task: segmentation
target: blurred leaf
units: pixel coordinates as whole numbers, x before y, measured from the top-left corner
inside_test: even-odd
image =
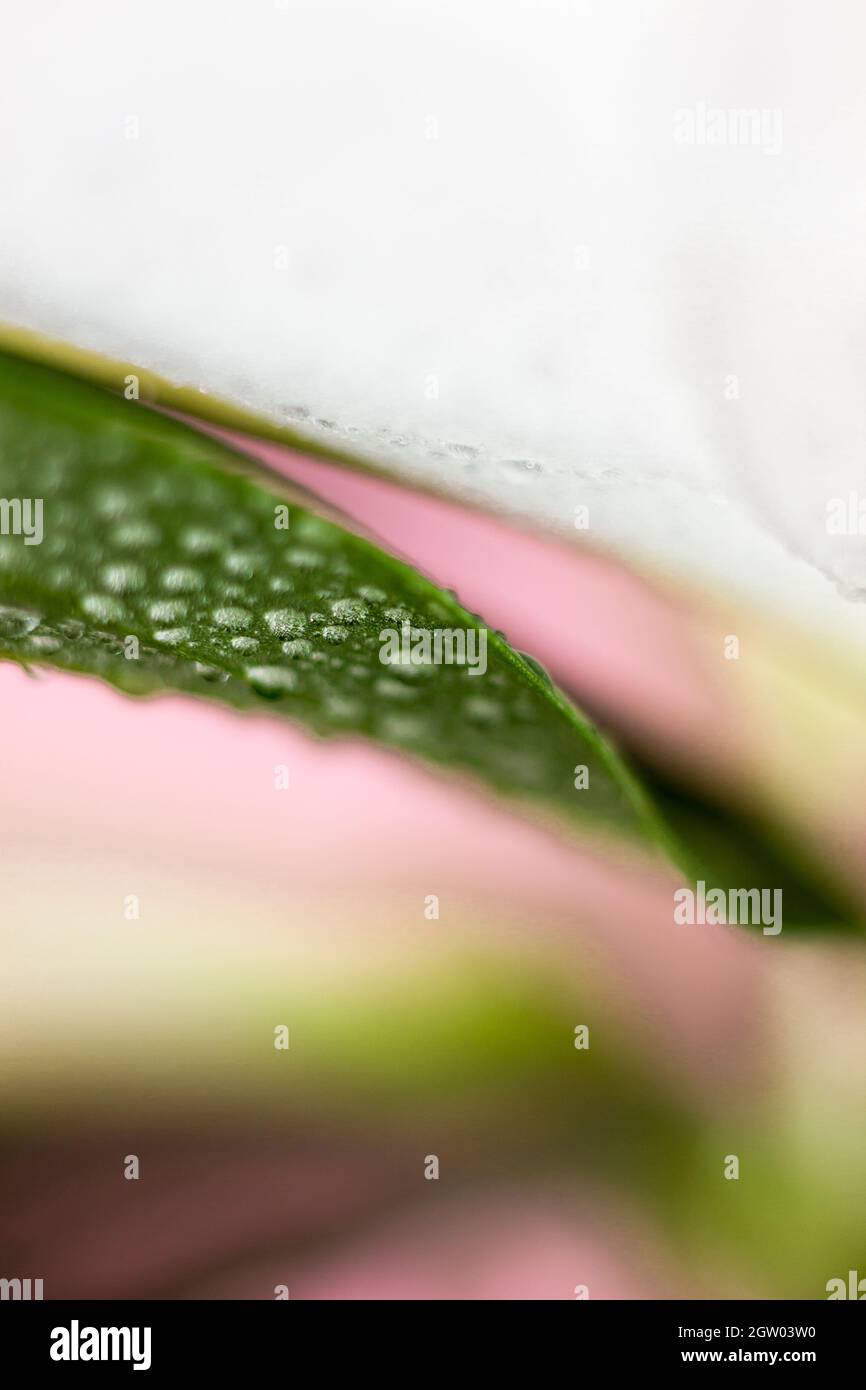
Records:
[[[755,817],[740,813],[713,800],[710,788],[703,795],[670,781],[656,770],[636,760],[634,764],[666,820],[687,846],[692,878],[703,878],[709,891],[713,888],[749,887],[778,888],[782,891],[783,932],[821,927],[862,930],[861,914],[856,904],[809,846],[799,843]]]

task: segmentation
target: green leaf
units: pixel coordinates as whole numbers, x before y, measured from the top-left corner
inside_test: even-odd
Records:
[[[0,535],[0,655],[26,665],[44,664],[100,677],[132,695],[177,691],[288,717],[319,735],[361,735],[484,780],[506,793],[529,798],[596,829],[632,837],[649,845],[668,844],[666,828],[617,754],[535,666],[423,576],[337,523],[291,501],[288,529],[281,529],[290,492],[282,479],[170,418],[46,367],[0,353],[0,495],[7,503],[5,531],[14,530],[14,502],[41,499],[44,535],[37,545],[22,534]],[[461,631],[476,664],[388,665],[379,658],[389,631],[402,643],[404,622],[417,632]],[[588,768],[589,788],[575,791],[575,767]]]
[[[783,887],[786,926],[854,925],[856,916],[798,846],[778,847],[762,829],[671,788],[648,768],[637,774],[537,666],[415,570],[313,508],[284,479],[181,423],[54,369],[0,351],[0,656],[27,666],[47,665],[100,677],[131,695],[180,692],[289,718],[320,736],[362,736],[471,777],[589,831],[661,852],[680,866],[687,884],[703,877],[709,887]],[[462,633],[472,664],[392,665],[381,660],[387,632],[401,642],[404,622],[413,633]],[[26,502],[42,501],[42,541],[15,533]],[[587,768],[588,786],[575,789],[575,769]]]

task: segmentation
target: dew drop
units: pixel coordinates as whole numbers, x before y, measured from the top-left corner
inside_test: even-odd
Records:
[[[303,631],[306,624],[306,617],[301,611],[294,609],[283,609],[267,612],[264,616],[264,620],[268,628],[275,636],[288,638],[299,636]]]
[[[165,475],[159,474],[151,476],[145,480],[144,489],[146,496],[151,500],[159,505],[172,503],[172,480]],[[174,450],[164,453],[165,463],[172,459],[176,462],[181,462],[181,456]]]
[[[171,646],[177,645],[189,639],[190,635],[189,629],[182,627],[162,629],[153,632],[154,640],[163,644]]]
[[[63,648],[64,644],[62,638],[50,633],[36,633],[28,638],[27,644],[29,649],[37,654],[48,655],[55,653]]]
[[[534,657],[520,650],[518,654],[525,663],[549,686],[553,685],[552,678],[544,666]]]
[[[334,722],[359,724],[363,716],[363,708],[359,702],[350,698],[339,695],[330,695],[325,698],[323,705],[325,712]]]
[[[399,659],[388,663],[390,670],[396,674],[403,680],[408,680],[413,684],[418,680],[422,681],[433,677],[437,668],[432,662],[425,664],[420,663],[416,664],[410,661],[405,662]]]
[[[327,625],[321,629],[321,636],[327,641],[336,644],[342,643],[347,640],[350,634],[347,628],[337,625]]]
[[[67,589],[72,585],[76,578],[74,570],[70,566],[63,564],[51,566],[47,573],[48,582],[54,587],[61,589]]]
[[[177,593],[190,592],[201,589],[203,585],[202,575],[192,568],[179,566],[168,569],[162,575],[162,587],[168,591]]]
[[[412,686],[404,684],[399,681],[386,677],[382,677],[376,680],[374,687],[376,693],[388,699],[399,700],[411,700],[415,698],[416,692]]]
[[[123,639],[114,633],[100,631],[91,634],[92,641],[97,645],[106,649],[110,654],[114,656],[123,654],[124,648]]]
[[[512,777],[527,787],[543,785],[546,774],[544,763],[531,751],[510,749],[502,753],[505,768]]]
[[[97,514],[106,519],[113,519],[122,516],[131,510],[132,495],[124,489],[114,486],[107,486],[99,489],[94,493],[92,500],[93,507]]]
[[[542,473],[542,468],[538,462],[528,459],[509,459],[502,461],[500,466],[502,474],[509,482],[519,485],[529,482],[533,476]]]
[[[365,620],[369,615],[369,609],[360,599],[349,597],[335,600],[330,606],[332,615],[342,622],[359,623]]]
[[[246,636],[237,636],[231,639],[231,647],[235,650],[242,652],[251,652],[257,649],[258,645],[257,639]]]
[[[126,522],[112,532],[112,542],[121,549],[133,549],[144,548],[156,545],[160,539],[160,532],[157,527],[146,521]]]
[[[180,600],[158,600],[149,605],[148,612],[151,619],[156,622],[173,623],[185,617],[187,612],[187,604]]]
[[[104,566],[100,573],[100,579],[110,593],[117,594],[125,594],[141,588],[145,581],[145,572],[141,566],[133,564],[112,564]]]
[[[213,611],[213,621],[220,627],[237,632],[248,628],[252,620],[251,615],[247,610],[236,607],[221,607]]]
[[[305,541],[316,542],[327,542],[333,538],[333,529],[330,524],[321,518],[309,513],[299,513],[294,522],[293,529],[296,535]]]
[[[381,603],[386,600],[387,594],[381,589],[375,586],[365,585],[358,588],[357,593],[364,599],[371,603]]]
[[[242,547],[246,545],[253,530],[252,524],[249,518],[240,513],[229,514],[227,528],[233,544]],[[206,500],[209,505],[218,505],[220,501],[219,490]],[[254,496],[252,503],[261,505],[261,500]]]
[[[462,706],[464,713],[469,720],[475,723],[488,725],[498,722],[501,716],[501,708],[496,702],[483,696],[474,696],[467,699]]]
[[[378,723],[378,731],[381,737],[401,743],[416,742],[423,737],[425,730],[424,722],[413,715],[390,713],[380,719]]]
[[[309,571],[320,567],[324,562],[323,556],[317,552],[307,547],[290,547],[286,552],[286,557],[291,565],[301,571]]]
[[[266,698],[276,698],[295,689],[297,684],[297,676],[294,671],[274,666],[256,666],[246,668],[245,674],[255,692]]]
[[[99,594],[91,594],[82,598],[79,605],[87,615],[101,622],[113,622],[122,620],[125,612],[123,605],[116,599],[107,595]]]
[[[296,658],[305,658],[313,655],[313,646],[308,640],[301,638],[287,641],[282,644],[282,651],[288,656]]]
[[[38,626],[41,619],[39,615],[17,608],[9,606],[0,607],[0,637],[8,638],[13,640],[27,636]]]
[[[255,551],[244,550],[242,551],[230,551],[223,558],[222,563],[227,572],[238,578],[251,579],[261,565],[263,558],[261,554]]]
[[[214,554],[221,548],[223,541],[219,533],[207,528],[193,525],[182,530],[178,538],[181,548],[191,555],[202,556]]]
[[[229,679],[228,673],[212,666],[199,662],[194,662],[194,671],[205,680],[211,683],[223,683]]]

